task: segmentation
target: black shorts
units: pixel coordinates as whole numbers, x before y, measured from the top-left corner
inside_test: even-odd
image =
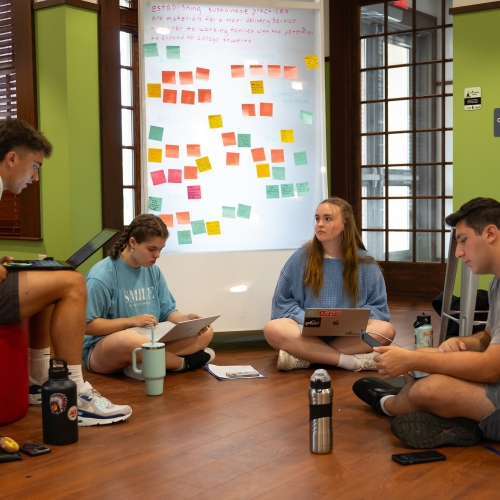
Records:
[[[0,282],[0,324],[10,324],[19,323],[21,322],[19,307],[19,272],[8,272],[6,279],[2,282]]]

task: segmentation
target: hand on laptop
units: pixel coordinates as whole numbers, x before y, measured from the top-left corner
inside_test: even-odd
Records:
[[[139,327],[146,326],[157,325],[158,321],[154,315],[148,314],[143,314],[135,316],[134,316],[129,319],[134,323],[130,326],[141,326]]]
[[[194,313],[188,313],[187,316],[189,320],[201,318],[203,317],[198,314]],[[203,333],[207,332],[210,326],[210,325],[204,328],[199,331],[198,335],[202,335]]]
[[[14,258],[9,256],[5,256],[1,258],[0,259],[0,264],[2,264],[0,268],[0,282],[1,282],[5,279],[7,275],[7,271],[5,267],[2,265],[6,262],[8,262],[14,260]]]

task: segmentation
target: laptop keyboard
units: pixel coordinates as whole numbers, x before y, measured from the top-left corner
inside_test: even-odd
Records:
[[[31,262],[33,266],[38,267],[61,267],[61,264],[57,261],[47,260],[43,260],[41,261],[33,261]]]

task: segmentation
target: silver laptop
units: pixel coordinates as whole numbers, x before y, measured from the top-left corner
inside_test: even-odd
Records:
[[[370,313],[370,309],[351,308],[319,308],[315,309],[311,308],[305,310],[305,316],[302,334],[304,336],[360,336],[361,330],[366,330]]]

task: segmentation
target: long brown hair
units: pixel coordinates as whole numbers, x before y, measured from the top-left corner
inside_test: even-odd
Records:
[[[134,219],[129,226],[126,227],[124,232],[109,252],[109,255],[112,260],[116,260],[125,249],[131,237],[134,237],[137,242],[140,243],[144,242],[156,237],[159,237],[167,239],[169,234],[166,226],[162,219],[152,214],[141,214]]]
[[[358,249],[366,250],[359,232],[356,226],[352,206],[341,198],[335,197],[331,197],[321,202],[320,205],[326,203],[338,209],[345,222],[344,229],[342,235],[342,246],[341,246],[343,269],[343,280],[344,290],[350,298],[351,305],[354,306],[358,295],[358,284],[357,279],[359,262],[366,263],[377,263],[371,256],[362,256],[358,255]],[[323,265],[324,251],[322,243],[315,236],[305,244],[307,262],[306,262],[303,285],[309,287],[315,297],[319,297],[320,290],[323,286]]]

